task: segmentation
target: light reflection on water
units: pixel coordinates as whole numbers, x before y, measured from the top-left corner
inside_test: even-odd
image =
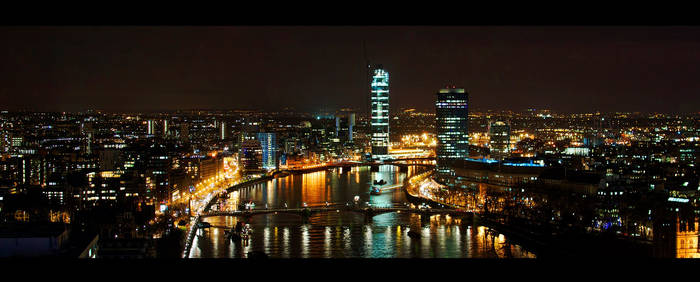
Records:
[[[314,214],[304,223],[300,217],[288,214],[267,214],[254,216],[247,222],[253,230],[247,244],[226,240],[222,228],[234,226],[242,218],[232,217],[211,217],[204,219],[213,225],[210,231],[201,231],[194,241],[190,258],[245,258],[250,251],[262,251],[272,258],[452,258],[535,257],[518,246],[509,244],[505,238],[490,238],[496,235],[481,226],[472,226],[471,222],[436,216],[422,222],[419,215],[407,213],[390,213],[377,215],[368,223],[363,215],[350,212],[330,212]],[[322,205],[326,202],[337,203],[351,202],[355,195],[359,195],[362,201],[378,205],[400,204],[406,202],[405,193],[400,189],[389,190],[377,196],[370,196],[368,192],[373,180],[385,179],[388,185],[401,184],[408,175],[391,166],[381,166],[379,172],[371,172],[369,167],[353,168],[351,172],[343,173],[339,170],[318,172],[301,175],[294,175],[269,181],[231,195],[233,202],[254,201],[258,207],[279,207],[287,203],[290,208],[300,206],[305,202],[310,205]],[[417,229],[422,238],[416,240],[407,235],[410,229]],[[471,232],[475,227],[480,231]],[[408,176],[414,171],[409,170]]]
[[[448,225],[443,222],[430,221],[420,228],[421,239],[415,239],[408,236],[407,232],[411,229],[408,225],[414,215],[408,214],[384,214],[376,216],[372,222],[365,223],[362,215],[350,214],[340,215],[331,213],[325,215],[321,214],[312,216],[311,221],[316,217],[346,217],[344,223],[353,219],[354,223],[333,226],[309,224],[301,224],[301,218],[291,215],[262,215],[254,217],[250,223],[253,231],[247,246],[225,239],[223,232],[215,231],[218,227],[202,232],[202,236],[195,239],[195,247],[192,252],[192,257],[208,257],[215,258],[228,257],[239,258],[246,257],[249,251],[263,251],[271,257],[286,258],[452,258],[482,258],[509,257],[505,249],[510,249],[510,258],[535,257],[515,245],[509,245],[503,235],[494,235],[482,226],[460,225]],[[221,226],[227,217],[213,217],[206,220],[216,226]],[[470,232],[476,227],[479,232]]]

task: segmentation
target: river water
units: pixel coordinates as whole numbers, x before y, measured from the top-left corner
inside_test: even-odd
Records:
[[[486,227],[473,224],[471,220],[444,216],[436,216],[421,220],[419,215],[406,213],[388,213],[375,216],[368,222],[362,214],[340,211],[313,214],[306,222],[298,216],[284,213],[255,215],[246,222],[253,231],[248,242],[236,242],[226,239],[223,231],[246,219],[232,216],[210,217],[203,219],[213,225],[211,229],[198,231],[189,258],[245,258],[250,251],[262,251],[272,258],[531,258],[536,256],[511,242],[503,235],[492,232]],[[413,166],[406,172],[400,172],[396,166],[384,165],[379,167],[379,171],[372,172],[369,167],[356,167],[344,172],[341,168],[279,178],[244,188],[229,194],[228,198],[215,205],[214,209],[227,210],[237,209],[240,203],[251,201],[259,208],[300,207],[304,205],[317,206],[352,203],[357,195],[361,204],[376,206],[404,205],[407,201],[405,194],[398,186],[415,172]],[[388,189],[382,191],[381,195],[368,195],[372,181],[384,179]],[[409,230],[419,231],[421,238],[412,238],[407,235]]]

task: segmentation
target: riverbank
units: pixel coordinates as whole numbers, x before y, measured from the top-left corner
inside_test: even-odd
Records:
[[[500,241],[495,251],[489,234],[474,232],[485,229],[481,226],[473,226],[473,216],[466,214],[455,214],[448,216],[437,216],[432,213],[407,213],[401,212],[383,212],[368,219],[364,216],[349,212],[324,212],[314,213],[305,221],[288,214],[261,214],[242,219],[254,230],[247,244],[238,244],[227,239],[221,228],[229,228],[241,219],[230,216],[210,216],[202,218],[212,226],[210,231],[198,232],[193,241],[188,258],[233,258],[246,257],[250,251],[262,251],[272,258],[326,258],[345,257],[368,258],[411,258],[420,257],[463,258],[472,257],[477,258],[510,257],[501,253],[506,248],[510,249],[516,257],[532,257],[532,253],[524,250],[516,245],[503,245]],[[295,208],[304,204],[310,207],[323,206],[326,202],[336,205],[351,203],[359,195],[363,204],[369,204],[373,207],[392,206],[404,206],[408,201],[404,191],[393,189],[379,195],[369,195],[368,188],[374,180],[385,179],[390,187],[403,186],[411,175],[426,172],[421,168],[402,169],[386,166],[377,171],[364,167],[345,174],[336,169],[325,173],[310,173],[303,176],[293,176],[256,184],[252,181],[232,188],[234,192],[221,207],[234,210],[237,203],[252,201],[259,206],[280,207],[287,205]],[[412,229],[419,231],[421,239],[413,238],[406,233]],[[418,199],[417,203],[424,202],[437,209],[439,205]],[[216,209],[216,202],[210,207]]]
[[[183,254],[183,258],[187,258],[191,249],[193,240],[196,235],[197,231],[197,226],[200,222],[200,218],[201,217],[197,216],[190,226],[190,231],[185,238]],[[249,185],[252,185],[274,179],[274,176],[264,176],[262,177],[256,178],[239,183],[228,188],[226,188],[226,193],[229,193]],[[210,199],[203,210],[204,211],[208,211],[211,207],[214,202],[219,198],[219,194]]]
[[[656,252],[654,242],[649,241],[633,240],[626,238],[621,238],[612,232],[592,232],[555,222],[541,222],[515,217],[509,217],[499,214],[493,214],[475,213],[474,224],[484,225],[497,232],[504,235],[515,243],[534,253],[539,257],[601,257],[605,256],[616,257],[654,257]],[[420,192],[421,186],[431,175],[427,173],[423,175],[418,175],[406,181],[406,195],[409,200],[416,203],[436,204],[450,206],[435,200],[423,197]]]

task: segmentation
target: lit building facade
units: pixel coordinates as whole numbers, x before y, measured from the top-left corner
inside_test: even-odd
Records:
[[[6,127],[3,123],[2,128],[2,130],[0,130],[0,154],[6,154],[10,153],[10,149],[12,145],[12,139],[10,133],[6,129]]]
[[[255,133],[259,131],[259,127],[258,122],[243,121],[242,126],[239,137],[238,136],[240,145],[241,144],[246,141],[249,140],[256,140],[257,134]]]
[[[155,130],[155,121],[153,120],[148,120],[147,123],[147,134],[149,135],[153,135]]]
[[[344,142],[353,142],[353,134],[355,123],[355,113],[348,113],[343,116],[336,116],[335,134],[337,138]]]
[[[691,222],[677,218],[676,221],[676,258],[700,258],[700,254],[698,246],[698,220],[691,220]]]
[[[241,166],[243,172],[247,174],[253,174],[261,172],[262,154],[262,149],[260,143],[256,140],[246,140],[241,144],[241,148],[239,152],[239,163]]]
[[[226,132],[227,130],[225,121],[221,123],[220,134],[220,140],[225,140],[227,136]]]
[[[500,121],[496,121],[489,124],[489,134],[490,140],[489,142],[491,158],[501,160],[508,157],[510,152],[509,148],[510,144],[510,126],[506,122]]]
[[[388,155],[389,139],[390,130],[389,125],[389,74],[379,65],[374,71],[371,86],[371,129],[372,135],[371,139],[372,149],[372,156],[379,157]]]
[[[436,107],[436,129],[437,139],[436,156],[438,173],[442,175],[454,175],[454,172],[447,166],[450,161],[466,159],[469,155],[468,115],[468,94],[464,89],[458,88],[440,89],[437,94]]]
[[[265,169],[273,169],[277,168],[277,142],[275,133],[258,133],[258,140],[260,144],[261,148],[262,156],[262,167]]]

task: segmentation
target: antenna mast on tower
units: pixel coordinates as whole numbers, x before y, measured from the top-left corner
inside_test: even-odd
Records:
[[[366,100],[367,106],[366,104],[366,109],[370,109],[371,104],[371,90],[370,86],[371,80],[371,65],[367,55],[366,43],[363,39],[363,52],[365,61],[366,75],[366,96],[367,94]],[[370,116],[371,114],[371,110],[369,110]]]

